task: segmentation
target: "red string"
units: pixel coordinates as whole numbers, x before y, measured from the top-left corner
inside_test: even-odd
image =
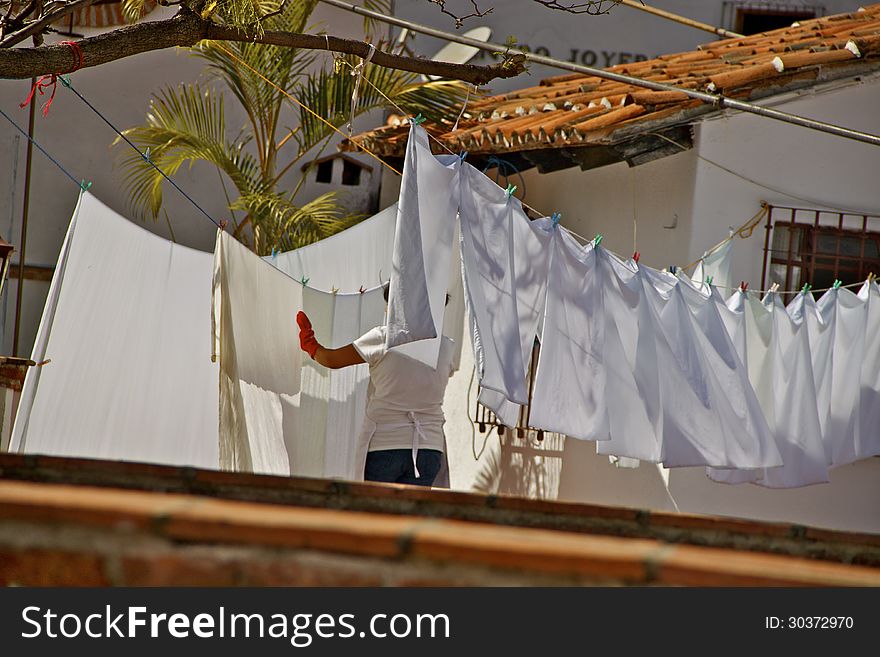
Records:
[[[42,76],[35,81],[28,96],[20,105],[22,109],[31,103],[37,91],[41,96],[46,93],[45,90],[51,87],[51,93],[48,100],[43,106],[42,115],[47,116],[54,99],[57,88],[57,77],[63,73],[55,73]],[[84,58],[81,48],[76,42],[70,41],[62,41],[59,45],[67,46],[71,51],[74,60],[72,68],[63,74],[69,74],[78,70],[83,66]]]

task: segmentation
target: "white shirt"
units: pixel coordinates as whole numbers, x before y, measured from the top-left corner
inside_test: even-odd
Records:
[[[444,421],[442,405],[447,383],[453,371],[454,342],[446,336],[442,339],[437,369],[432,368],[419,361],[386,348],[386,326],[377,326],[353,342],[353,346],[370,368],[370,379],[367,395],[365,429],[369,428],[372,434],[369,445],[369,451],[418,448],[443,451],[445,442],[442,428]]]

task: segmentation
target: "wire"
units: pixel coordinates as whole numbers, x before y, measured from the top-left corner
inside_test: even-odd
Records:
[[[122,139],[141,156],[143,160],[149,164],[199,211],[203,215],[218,228],[221,228],[221,224],[215,220],[188,194],[151,160],[148,153],[142,151],[117,128],[91,103],[78,91],[72,86],[69,77],[61,76],[61,81],[64,86],[69,89],[78,97],[118,135]]]
[[[62,165],[41,146],[24,130],[0,108],[0,113],[8,121],[23,135],[35,146],[53,163],[79,188],[84,191],[87,187],[84,182],[77,181],[77,179]]]
[[[213,45],[262,79],[264,81],[269,84],[282,93],[290,100],[325,124],[333,130],[347,139],[349,137],[344,132],[313,110],[305,105],[277,84],[239,58],[235,54],[218,43],[215,42]],[[376,154],[359,144],[359,148],[396,174],[402,176],[401,172],[389,164]],[[373,85],[368,79],[364,78],[367,83]],[[343,61],[351,66],[350,63],[343,59]]]

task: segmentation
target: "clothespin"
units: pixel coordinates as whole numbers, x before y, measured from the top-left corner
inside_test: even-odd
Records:
[[[364,285],[360,286],[359,291],[360,294],[364,294],[366,290],[364,286],[362,286]]]
[[[839,279],[835,279],[832,288],[836,290],[840,288],[843,282]]]
[[[706,279],[706,284],[711,286],[713,281],[713,276],[707,276]]]
[[[220,221],[219,226],[220,231],[225,231],[226,228],[228,224],[228,220],[225,220],[225,219]]]
[[[419,113],[414,117],[410,118],[411,123],[414,125],[420,125],[426,121],[426,118],[420,113]]]
[[[741,281],[740,288],[741,292],[745,293],[747,291],[748,287],[748,283],[745,281]]]
[[[461,162],[464,162],[466,158],[468,155],[468,151],[464,150],[459,153],[459,157]]]
[[[779,287],[779,283],[773,283],[770,288],[768,292],[771,293],[775,293],[778,291]]]
[[[557,212],[554,212],[551,216],[551,223],[553,228],[557,227],[561,219],[561,213]]]
[[[275,259],[277,255],[277,251],[276,247],[273,246],[271,254],[271,258]]]
[[[800,293],[806,295],[807,292],[809,292],[812,286],[808,283],[805,283]]]
[[[640,252],[637,251],[633,253],[632,260],[636,263],[638,263],[640,259]]]
[[[874,273],[873,272],[869,272],[867,279],[867,281],[869,284],[873,282],[876,277]]]
[[[91,181],[82,180],[80,184],[82,191],[88,191],[92,185]]]
[[[72,87],[71,86],[70,77],[69,75],[59,75],[58,78],[62,85],[68,88]],[[70,43],[72,42],[67,42]]]
[[[335,295],[339,292],[339,288],[332,286],[331,289],[331,294]]]
[[[302,276],[301,281],[300,281],[303,286],[307,285],[310,279],[308,277]]]
[[[600,245],[603,238],[603,235],[599,234],[597,234],[593,241],[594,247],[594,248],[599,246]]]
[[[517,186],[512,184],[508,184],[506,191],[505,189],[506,198],[509,199],[514,193],[517,189]]]
[[[668,268],[669,273],[675,275],[677,271],[677,267],[674,265],[670,265]]]
[[[145,161],[150,162],[151,160],[151,148],[147,147],[143,153],[142,156]]]

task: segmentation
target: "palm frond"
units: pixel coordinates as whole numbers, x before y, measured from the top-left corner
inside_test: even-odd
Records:
[[[197,84],[166,89],[152,99],[145,125],[128,129],[123,133],[144,152],[149,154],[149,159],[168,176],[174,175],[183,164],[203,160],[214,164],[229,176],[241,193],[248,193],[258,185],[261,177],[258,162],[244,149],[250,139],[244,134],[231,141],[227,140],[223,95],[211,89],[204,90]],[[150,216],[155,220],[161,209],[163,176],[138,153],[126,149],[121,158],[123,173],[123,186],[127,189],[131,206],[143,218]]]
[[[328,192],[305,204],[298,206],[289,197],[267,190],[262,190],[257,192],[243,195],[233,203],[232,208],[245,211],[251,216],[254,229],[254,250],[260,255],[268,255],[273,247],[288,250],[298,248],[332,235],[353,225],[362,219],[363,215],[347,214],[340,204],[337,192]]]

